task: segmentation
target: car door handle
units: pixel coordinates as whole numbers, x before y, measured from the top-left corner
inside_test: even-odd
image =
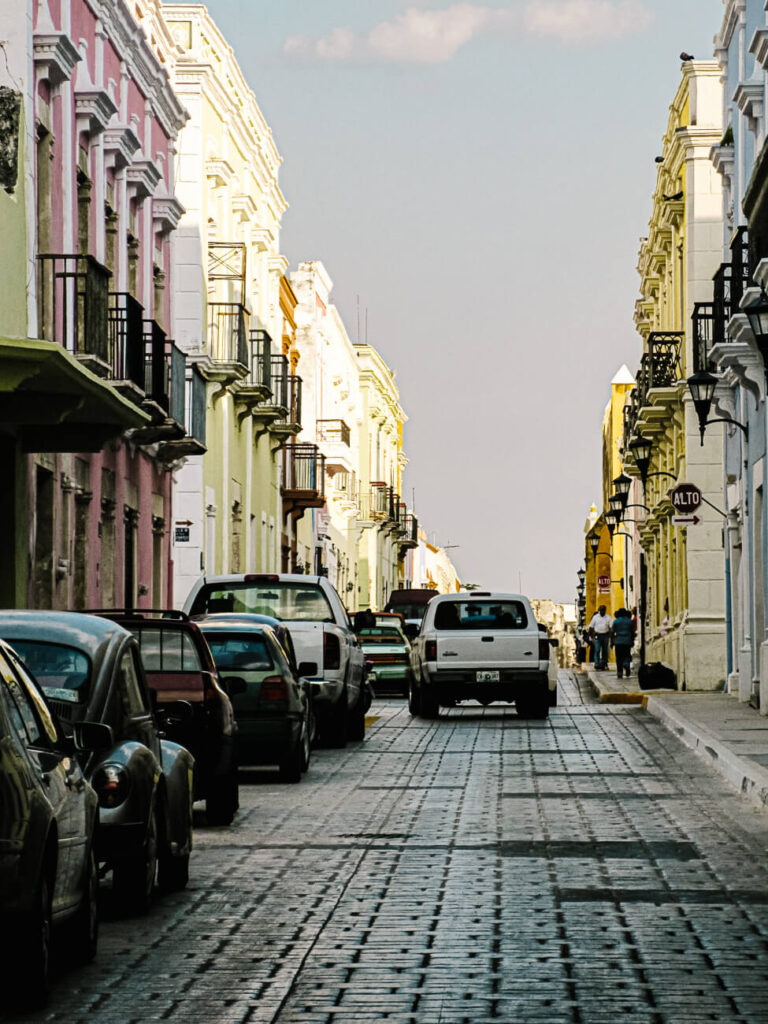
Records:
[[[487,643],[494,642],[494,637],[492,636],[483,636],[481,639],[482,641]]]
[[[458,656],[458,652],[449,651],[445,651],[444,653],[443,651],[443,657],[454,657]]]

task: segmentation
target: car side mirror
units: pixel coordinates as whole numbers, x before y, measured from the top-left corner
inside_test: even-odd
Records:
[[[247,685],[246,680],[242,677],[233,676],[231,677],[224,677],[222,680],[225,690],[230,697],[245,693],[247,689]]]
[[[191,721],[193,714],[193,710],[192,706],[188,701],[182,700],[177,700],[165,706],[162,711],[163,718],[166,724],[176,726],[185,724]]]
[[[559,647],[559,640],[555,638],[550,638],[549,641],[551,647],[555,648]]]
[[[318,666],[316,662],[300,662],[298,668],[298,675],[302,677],[316,677],[318,674]]]
[[[107,724],[96,722],[84,721],[72,724],[72,737],[76,751],[84,752],[105,750],[112,746],[114,742],[112,728]]]

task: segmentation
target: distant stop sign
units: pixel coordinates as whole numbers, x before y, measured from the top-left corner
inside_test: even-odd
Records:
[[[670,495],[670,499],[677,512],[682,514],[695,512],[699,507],[702,501],[702,494],[700,490],[696,485],[688,483],[680,483],[675,486]]]

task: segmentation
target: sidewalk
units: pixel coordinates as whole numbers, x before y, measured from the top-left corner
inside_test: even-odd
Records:
[[[710,693],[681,692],[669,690],[640,691],[635,672],[627,679],[618,680],[615,671],[596,671],[592,665],[581,666],[602,703],[625,703],[641,705],[754,803],[768,807],[768,718],[723,692]]]

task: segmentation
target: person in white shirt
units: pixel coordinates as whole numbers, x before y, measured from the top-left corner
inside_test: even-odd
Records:
[[[606,605],[599,605],[598,611],[593,616],[589,625],[590,635],[593,641],[594,649],[594,662],[596,670],[603,670],[607,668],[611,630],[613,620],[611,616],[606,613]]]

